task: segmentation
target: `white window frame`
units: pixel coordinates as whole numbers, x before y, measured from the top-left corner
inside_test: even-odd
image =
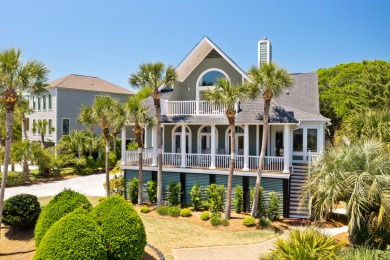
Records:
[[[196,82],[196,99],[199,100],[200,96],[200,91],[206,90],[209,89],[213,89],[216,87],[212,86],[199,86],[200,82],[204,75],[211,71],[217,71],[221,73],[231,82],[230,78],[225,71],[222,70],[218,68],[211,68],[202,72],[198,78]]]
[[[176,130],[179,126],[180,127],[184,125],[176,125],[172,130],[171,141],[172,139],[172,153],[176,153],[176,144],[175,139],[176,141],[176,135],[181,136],[181,130],[180,132],[176,132]],[[188,153],[192,153],[192,132],[190,128],[186,125],[184,126],[190,131],[186,132],[186,135],[188,135]]]

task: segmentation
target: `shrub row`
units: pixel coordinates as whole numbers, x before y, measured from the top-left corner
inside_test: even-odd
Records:
[[[16,186],[24,184],[25,182],[24,174],[22,172],[18,172],[10,171],[7,176],[6,183],[6,187]],[[0,172],[0,184],[1,182],[3,173]]]

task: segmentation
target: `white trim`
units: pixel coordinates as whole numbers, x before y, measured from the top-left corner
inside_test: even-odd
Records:
[[[246,73],[233,62],[230,58],[225,55],[221,49],[217,46],[206,36],[196,45],[196,46],[186,57],[177,67],[176,70],[178,71],[182,69],[182,66],[184,66],[188,60],[192,58],[193,55],[202,45],[207,44],[219,53],[229,64],[247,80],[251,80],[250,79]],[[182,81],[184,81],[203,60],[205,58],[203,58],[192,68],[186,74],[183,78]]]
[[[200,127],[197,132],[197,142],[198,140],[197,150],[198,154],[200,154],[202,153],[201,144],[201,136],[209,136],[210,144],[210,152],[213,148],[215,151],[218,146],[218,131],[216,127],[215,128],[215,132],[216,138],[215,143],[215,147],[212,147],[211,134],[211,132],[203,133],[201,132],[203,128],[208,127],[210,127],[212,130],[212,125],[204,125]]]
[[[238,149],[237,142],[238,144],[238,137],[241,136],[244,138],[244,137],[245,129],[241,126],[237,125],[234,127],[238,128],[237,127],[241,128],[244,132],[244,133],[235,133],[235,151],[233,151],[234,153],[239,154]],[[229,124],[225,132],[225,151],[228,152],[230,148],[229,141],[230,134],[229,133],[230,128],[231,128]],[[244,148],[245,150],[245,147]]]
[[[171,146],[172,148],[172,153],[176,153],[176,147],[175,136],[177,135],[181,136],[181,132],[175,132],[178,127],[184,126],[189,130],[188,133],[186,131],[186,135],[188,135],[188,147],[189,153],[192,153],[192,132],[190,128],[186,125],[178,124],[172,130],[171,137],[172,142]]]

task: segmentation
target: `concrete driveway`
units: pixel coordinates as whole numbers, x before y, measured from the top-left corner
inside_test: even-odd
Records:
[[[38,197],[49,196],[53,196],[65,189],[68,188],[86,195],[95,196],[105,196],[106,194],[103,184],[105,181],[105,173],[100,174],[96,174],[88,176],[82,176],[63,180],[44,183],[28,185],[23,186],[6,188],[5,191],[5,199],[6,199],[15,195],[25,193],[34,195]]]

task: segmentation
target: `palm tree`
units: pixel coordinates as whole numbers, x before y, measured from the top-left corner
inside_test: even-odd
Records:
[[[117,103],[115,107],[114,106],[115,111],[114,115],[112,119],[112,126],[113,146],[113,150],[116,154],[116,147],[117,141],[116,143],[118,131],[124,127],[125,125],[126,118],[125,115],[125,108],[123,104]]]
[[[363,138],[352,143],[349,139],[344,138],[342,143],[335,147],[329,147],[321,157],[319,161],[314,164],[308,181],[305,186],[301,199],[305,196],[311,195],[310,197],[315,215],[317,219],[328,219],[330,214],[339,201],[343,201],[347,203],[346,207],[348,215],[350,239],[353,244],[363,244],[367,242],[377,245],[381,243],[385,233],[390,233],[390,151],[386,148],[386,144],[376,140]]]
[[[32,130],[34,134],[35,133],[38,132],[38,133],[41,137],[41,145],[43,149],[45,146],[44,138],[47,132],[48,129],[50,132],[55,130],[55,128],[51,126],[49,126],[49,122],[46,120],[39,120],[36,122],[34,122]]]
[[[288,73],[286,69],[278,67],[275,63],[271,62],[269,63],[264,63],[259,66],[252,66],[249,71],[248,74],[251,80],[249,84],[252,93],[251,94],[252,97],[258,96],[260,93],[264,101],[263,122],[263,126],[262,141],[258,172],[256,181],[255,194],[251,211],[251,215],[255,217],[257,213],[258,199],[261,182],[264,160],[266,149],[268,130],[268,121],[271,101],[273,97],[278,96],[284,88],[290,87],[293,83],[293,79]]]
[[[30,180],[30,176],[29,163],[35,160],[34,154],[35,156],[35,151],[36,151],[41,148],[37,142],[31,142],[28,140],[19,140],[15,142],[14,142],[11,148],[11,160],[15,163],[19,163],[24,166],[23,167],[24,181],[29,181]]]
[[[233,177],[235,160],[235,118],[236,114],[235,105],[239,100],[245,100],[248,96],[248,90],[246,86],[242,84],[232,85],[228,79],[224,78],[217,79],[217,84],[213,90],[209,89],[203,92],[203,98],[208,101],[214,104],[219,105],[225,105],[226,107],[225,114],[228,120],[231,131],[231,158],[230,162],[228,180],[226,200],[225,211],[225,218],[230,220],[231,210],[231,198]],[[215,147],[211,148],[215,150]]]
[[[143,203],[142,199],[143,167],[143,142],[142,138],[143,134],[143,130],[145,126],[150,126],[154,124],[152,117],[149,116],[147,107],[142,105],[141,99],[138,95],[130,97],[126,104],[126,108],[128,116],[129,121],[134,124],[133,131],[136,137],[136,142],[138,146],[138,156],[139,174],[138,201],[139,206]]]
[[[160,89],[163,87],[170,87],[175,83],[177,79],[177,75],[176,71],[173,66],[170,65],[166,67],[162,62],[158,62],[154,63],[149,63],[141,64],[138,69],[137,73],[130,75],[129,81],[130,85],[136,88],[153,88],[152,96],[154,101],[154,105],[156,113],[157,123],[157,132],[158,162],[157,191],[157,205],[160,206],[162,202],[162,143],[161,120],[161,105],[160,103],[161,93]]]
[[[6,134],[3,177],[1,185],[0,198],[0,227],[2,220],[2,214],[4,198],[5,186],[8,173],[8,167],[10,159],[11,143],[13,136],[14,112],[15,106],[19,101],[24,91],[33,94],[37,94],[39,95],[46,92],[45,88],[49,69],[42,63],[35,60],[31,60],[24,64],[21,59],[22,50],[11,48],[0,53],[0,98],[5,107],[6,113],[6,118],[5,122],[6,126]]]
[[[73,151],[77,151],[78,155],[79,160],[80,159],[87,145],[86,139],[87,139],[86,135],[90,133],[89,132],[88,130],[79,131],[75,130],[72,130],[69,134],[62,137],[61,140],[69,149]]]
[[[102,96],[96,98],[92,106],[92,111],[91,115],[101,128],[104,136],[106,149],[105,154],[105,162],[106,180],[107,186],[106,184],[106,189],[107,197],[111,196],[110,195],[109,171],[109,164],[110,142],[110,129],[112,126],[112,120],[115,116],[116,111],[115,107],[117,106],[118,102],[117,100],[108,96]]]
[[[87,144],[86,144],[89,148],[89,156],[92,156],[92,151],[95,145],[94,144],[95,138],[94,127],[97,123],[95,119],[92,115],[92,107],[88,105],[84,105],[81,107],[81,111],[77,119],[78,123],[85,125],[89,130],[90,134],[86,140]]]

